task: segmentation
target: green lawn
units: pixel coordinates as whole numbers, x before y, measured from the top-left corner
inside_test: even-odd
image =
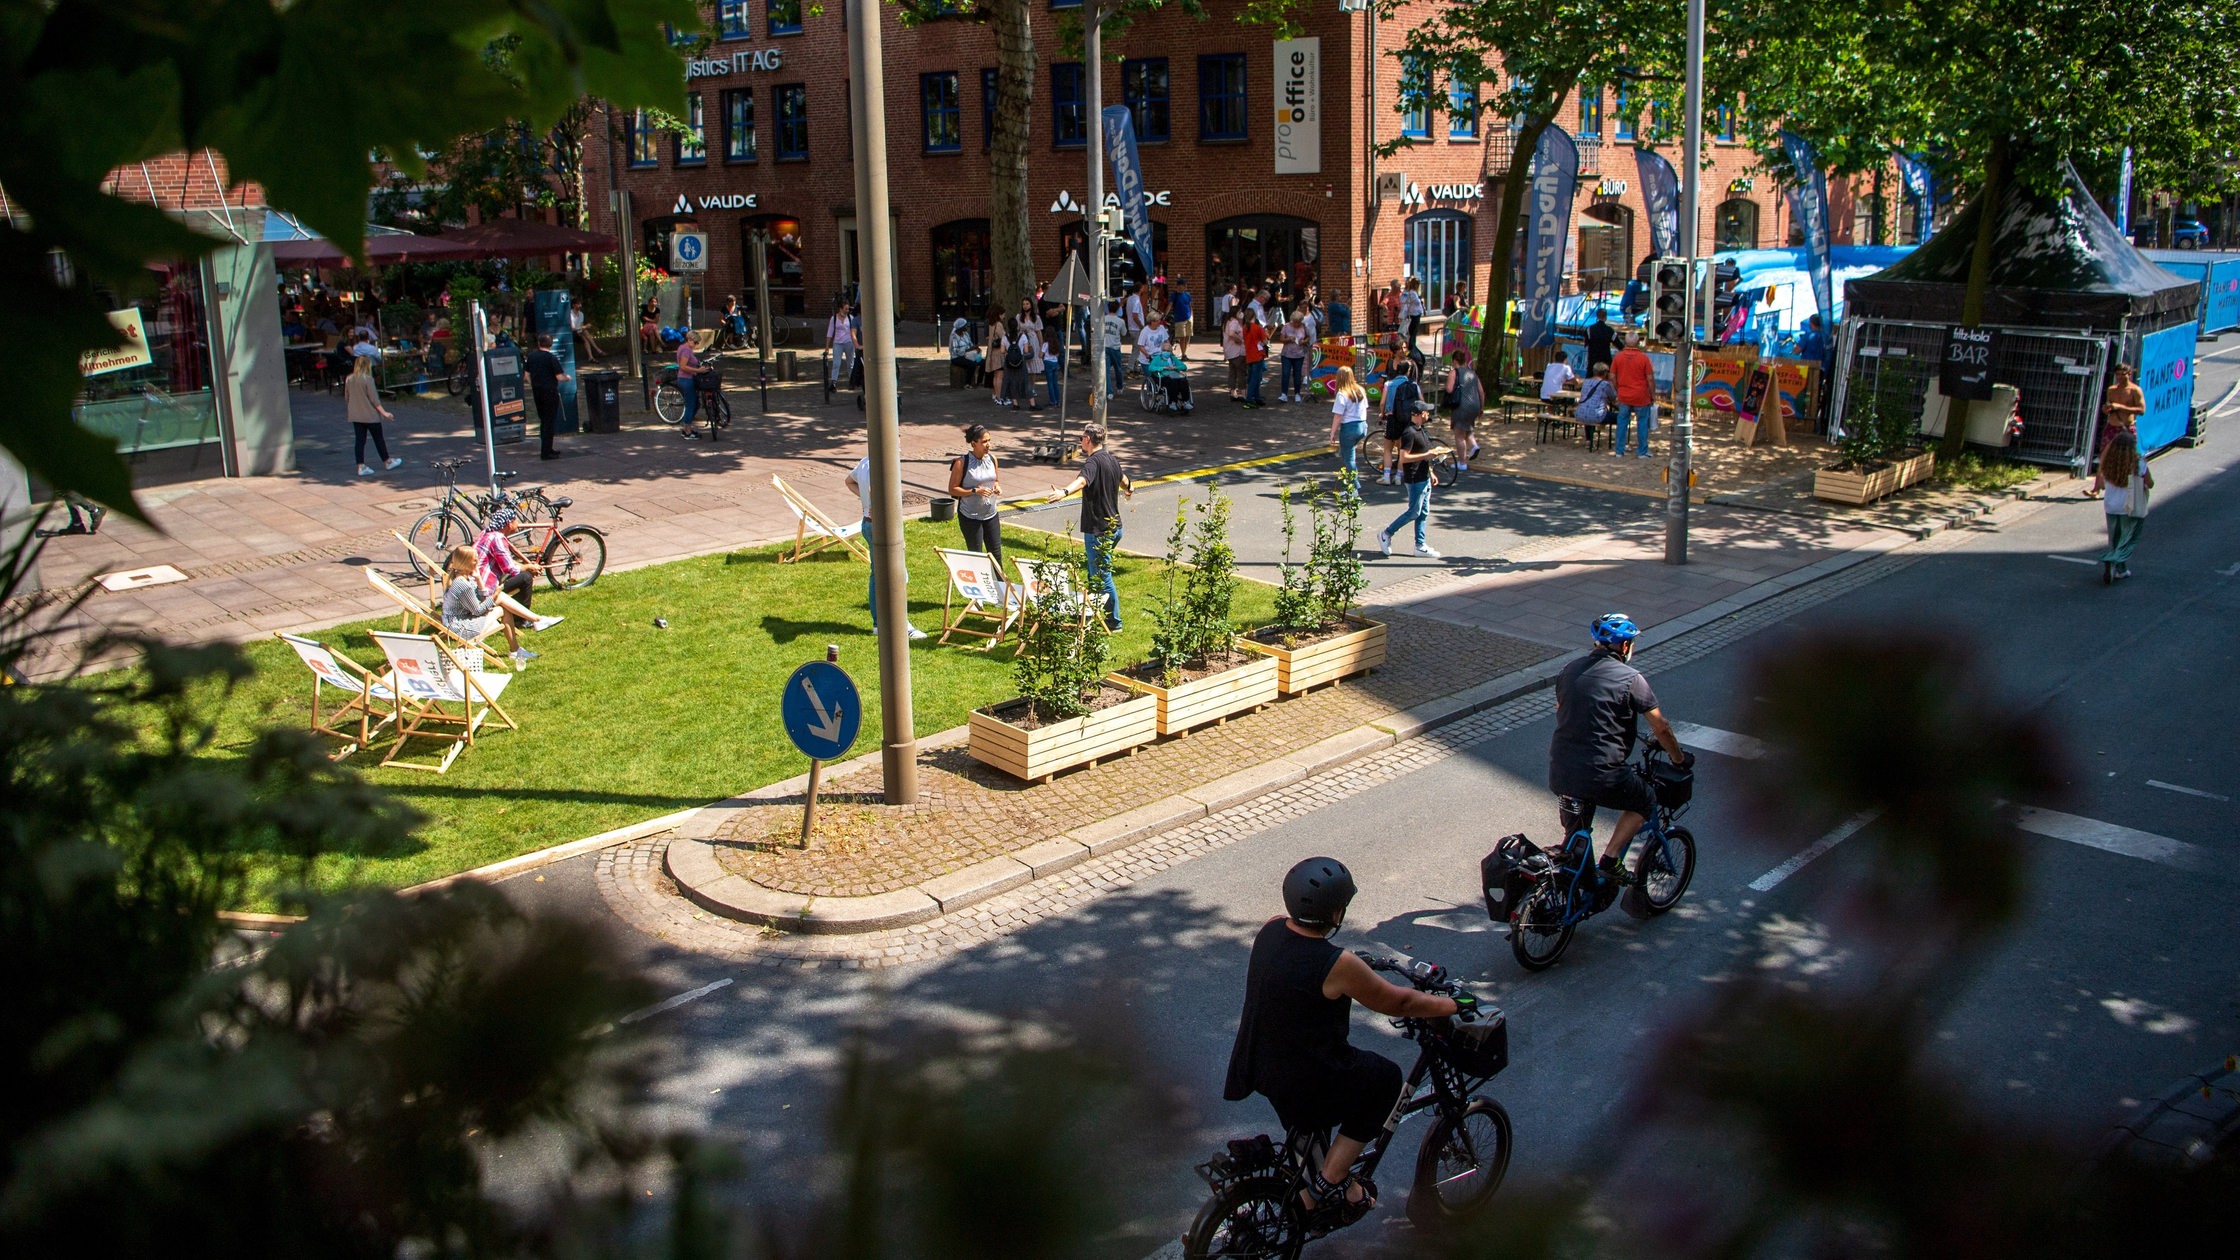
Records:
[[[862,693],[866,708],[855,753],[876,750],[880,725],[875,645],[865,604],[866,567],[835,548],[805,563],[780,565],[776,548],[717,555],[605,576],[583,592],[538,591],[536,608],[567,615],[565,624],[525,640],[544,654],[502,697],[522,729],[497,732],[462,754],[446,774],[373,767],[388,745],[347,760],[428,817],[418,833],[385,853],[336,854],[320,861],[317,878],[324,888],[360,882],[403,886],[723,798],[802,773],[808,764],[784,736],[777,715],[782,684],[793,669],[834,643]],[[929,637],[912,650],[915,722],[921,736],[963,724],[971,709],[1013,696],[1008,643],[991,655],[974,646],[937,646]],[[256,673],[223,702],[215,756],[238,756],[259,726],[308,722],[311,677],[285,645],[269,640],[249,648]],[[937,633],[945,575],[933,547],[961,545],[955,525],[913,521],[909,528],[912,621]],[[1141,659],[1150,637],[1145,602],[1160,584],[1158,562],[1123,556],[1117,566],[1128,628],[1117,643],[1120,665]],[[394,628],[394,618],[326,630],[314,636],[370,666],[381,659],[365,630]],[[1236,610],[1247,625],[1264,624],[1272,611],[1269,587],[1245,581]],[[1048,553],[1060,539],[1015,528],[1006,531],[1006,556]]]

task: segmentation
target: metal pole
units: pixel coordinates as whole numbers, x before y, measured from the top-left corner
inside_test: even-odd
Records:
[[[1664,561],[1669,565],[1687,564],[1692,433],[1693,369],[1695,326],[1701,287],[1696,280],[1700,225],[1704,0],[1688,0],[1687,13],[1684,159],[1681,226],[1691,298],[1688,304],[1688,323],[1676,352],[1673,379],[1674,421],[1668,472]]]
[[[865,341],[865,394],[875,538],[868,540],[876,561],[876,601],[882,711],[882,766],[885,804],[915,804],[917,794],[906,593],[906,556],[902,529],[892,253],[881,20],[884,6],[877,0],[848,0],[859,253],[858,272]]]
[[[637,326],[637,313],[640,300],[636,275],[636,255],[632,240],[632,195],[626,190],[617,190],[612,194],[620,256],[619,266],[622,284],[622,298],[625,309],[622,325],[632,375],[643,380],[645,373],[644,353]]]
[[[496,467],[493,417],[489,392],[489,376],[484,356],[484,348],[487,342],[487,317],[478,299],[470,304],[470,335],[472,344],[470,348],[475,374],[475,397],[486,450],[489,487],[493,496],[499,492],[499,480]]]
[[[761,410],[765,415],[768,411],[769,354],[772,343],[772,321],[769,309],[769,293],[767,273],[767,251],[769,236],[767,229],[755,228],[751,236],[752,264],[754,271],[758,329],[758,382],[761,393]]]
[[[1100,424],[1106,420],[1109,403],[1103,339],[1107,269],[1100,222],[1104,197],[1101,71],[1101,5],[1099,0],[1084,0],[1083,19],[1085,26],[1084,71],[1086,78],[1087,184],[1088,193],[1084,216],[1088,265],[1092,268],[1088,339],[1088,353],[1092,383],[1091,419]]]

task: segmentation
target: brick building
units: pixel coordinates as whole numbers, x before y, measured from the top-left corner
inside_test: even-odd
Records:
[[[1359,310],[1370,288],[1405,274],[1423,277],[1434,306],[1451,286],[1482,301],[1500,174],[1509,160],[1510,130],[1501,120],[1402,110],[1399,34],[1434,8],[1410,3],[1395,20],[1319,5],[1303,16],[1305,44],[1280,45],[1270,28],[1239,22],[1236,0],[1211,0],[1205,20],[1162,11],[1105,40],[1102,101],[1130,106],[1138,135],[1158,270],[1187,279],[1199,294],[1230,277],[1309,276]],[[690,135],[667,134],[628,114],[616,119],[617,153],[587,155],[632,195],[631,239],[651,259],[666,260],[670,231],[687,220],[710,232],[709,295],[752,295],[747,233],[768,229],[772,302],[782,313],[820,315],[854,278],[855,196],[848,117],[846,33],[841,5],[810,13],[800,0],[716,0],[710,7],[715,43],[688,63]],[[962,18],[906,30],[892,6],[882,6],[889,165],[899,302],[906,319],[982,307],[990,280],[987,153],[993,113],[994,36],[988,27]],[[1029,140],[1031,237],[1036,274],[1049,277],[1081,232],[1088,126],[1082,65],[1062,50],[1058,22],[1079,0],[1035,0],[1036,71]],[[1620,287],[1649,244],[1631,146],[1648,113],[1611,88],[1571,103],[1560,123],[1579,140],[1583,172],[1574,204],[1572,285]],[[1789,244],[1785,198],[1736,136],[1732,109],[1707,110],[1702,247],[1747,248]],[[1319,135],[1279,159],[1276,125],[1280,73],[1297,67],[1322,114]],[[1831,220],[1838,243],[1879,231],[1858,213],[1876,204],[1832,186]],[[1413,142],[1391,158],[1374,158],[1372,146],[1400,136]],[[611,209],[598,206],[591,226],[617,231]]]

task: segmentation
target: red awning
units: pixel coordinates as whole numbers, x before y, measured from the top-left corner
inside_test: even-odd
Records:
[[[534,221],[511,218],[497,218],[474,226],[446,231],[440,239],[472,248],[478,256],[488,258],[527,258],[566,253],[613,253],[618,244],[612,236]]]
[[[485,256],[473,248],[445,238],[407,234],[367,236],[360,261],[368,265],[385,265],[406,262],[426,262],[474,259]],[[323,239],[271,241],[275,260],[285,264],[335,266],[345,263],[344,251],[335,242]]]

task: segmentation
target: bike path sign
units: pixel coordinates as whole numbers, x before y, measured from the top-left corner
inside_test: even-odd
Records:
[[[671,237],[672,269],[676,271],[704,272],[707,268],[708,234],[704,231],[696,229],[677,229]]]
[[[787,680],[781,703],[781,718],[789,738],[802,753],[815,760],[831,761],[845,754],[857,738],[861,722],[860,696],[853,681],[838,665],[824,661],[814,661],[800,666]]]

